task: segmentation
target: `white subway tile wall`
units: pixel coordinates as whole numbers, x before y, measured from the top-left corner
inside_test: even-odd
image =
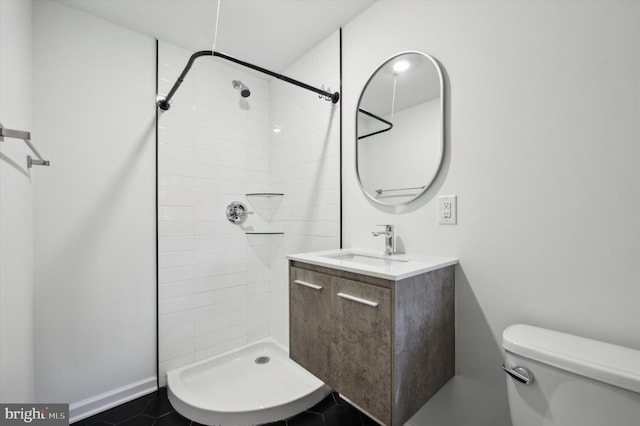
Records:
[[[333,104],[294,86],[275,80],[271,84],[270,112],[272,129],[277,127],[281,132],[271,132],[269,177],[271,191],[285,194],[273,215],[272,224],[285,232],[281,244],[271,247],[274,259],[269,272],[271,332],[272,336],[287,346],[289,338],[288,329],[289,314],[288,301],[288,265],[285,255],[295,253],[340,248],[340,104]],[[335,32],[288,68],[284,74],[316,87],[330,88],[334,91],[340,90],[340,70],[339,33]]]
[[[160,375],[162,384],[166,383],[166,371],[230,350],[270,335],[288,346],[288,275],[285,254],[339,247],[339,108],[300,88],[278,81],[268,81],[263,75],[216,58],[199,58],[172,101],[171,111],[160,114],[159,125],[158,170]],[[339,86],[339,33],[335,33],[286,70],[284,74],[318,87],[325,85],[337,90]],[[159,93],[168,93],[192,52],[160,41],[159,50]],[[242,226],[231,224],[225,217],[226,205],[239,200],[255,211]],[[251,89],[251,96],[245,99],[232,87],[231,80],[241,80]],[[284,197],[248,197],[244,194],[274,192],[285,193]],[[249,232],[282,231],[281,235],[245,235]],[[281,133],[273,133],[274,125],[281,129]]]

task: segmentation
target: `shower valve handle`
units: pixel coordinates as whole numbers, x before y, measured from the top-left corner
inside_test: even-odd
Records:
[[[253,214],[254,212],[248,210],[246,206],[242,202],[234,201],[227,206],[226,210],[226,214],[227,218],[231,223],[238,224],[242,224],[247,218],[247,214]]]

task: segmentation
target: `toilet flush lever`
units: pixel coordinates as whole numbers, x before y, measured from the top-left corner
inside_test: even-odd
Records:
[[[513,367],[507,364],[508,365],[503,364],[502,369],[513,378],[520,382],[524,384],[529,384],[534,381],[534,377],[530,370],[524,367]]]

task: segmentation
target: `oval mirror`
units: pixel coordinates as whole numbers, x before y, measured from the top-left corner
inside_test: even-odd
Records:
[[[366,83],[360,96],[356,114],[356,170],[360,187],[369,198],[378,203],[386,205],[406,204],[420,197],[433,182],[441,166],[444,151],[443,118],[443,81],[441,69],[435,59],[423,52],[409,51],[394,55],[380,65]]]

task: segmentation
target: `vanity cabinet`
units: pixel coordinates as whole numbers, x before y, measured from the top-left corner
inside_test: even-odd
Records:
[[[329,385],[346,398],[386,425],[401,426],[454,375],[455,362],[454,311],[454,266],[448,266],[400,280],[392,280],[290,260],[290,357]]]
[[[331,349],[330,354],[332,365],[330,385],[351,400],[381,420],[385,420],[385,413],[390,413],[392,352],[391,347],[391,291],[386,288],[363,283],[358,281],[335,277],[332,281],[331,294]]]
[[[290,268],[290,287],[289,291],[290,303],[290,357],[326,383],[329,379],[329,359],[331,330],[330,309],[330,296],[331,276],[298,268]]]

